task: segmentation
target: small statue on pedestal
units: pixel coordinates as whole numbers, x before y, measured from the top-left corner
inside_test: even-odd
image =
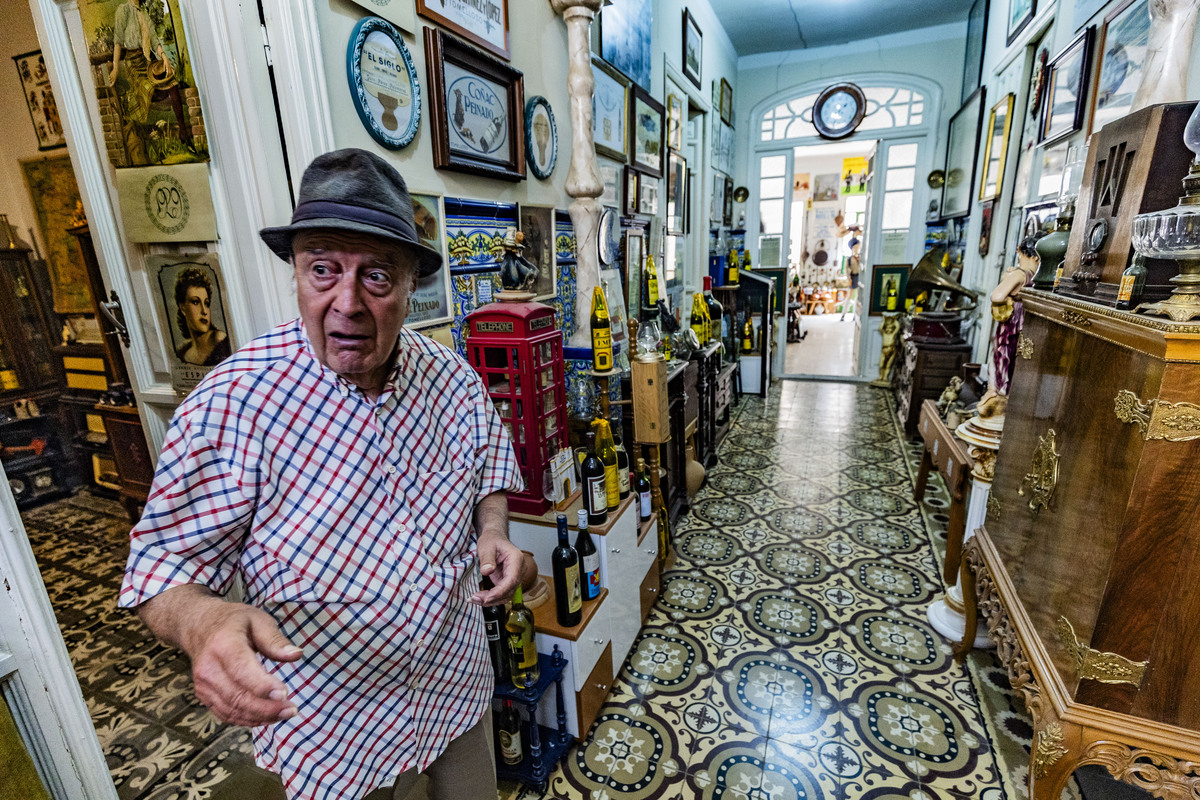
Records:
[[[882,343],[879,370],[879,376],[871,385],[887,388],[891,386],[890,375],[899,347],[898,342],[900,327],[899,315],[890,315],[884,314],[882,322],[879,330],[882,338]]]
[[[524,293],[533,296],[531,290],[539,274],[538,267],[523,256],[523,234],[514,228],[507,228],[503,245],[503,255],[501,260],[500,275],[503,291],[509,293]]]
[[[1021,289],[1028,285],[1038,270],[1040,259],[1034,247],[1035,239],[1027,238],[1018,246],[1018,265],[1006,273],[990,295],[993,318],[996,322],[989,375],[989,386],[978,406],[977,412],[982,419],[1004,417],[1014,364],[1023,323],[1023,306],[1017,297]]]

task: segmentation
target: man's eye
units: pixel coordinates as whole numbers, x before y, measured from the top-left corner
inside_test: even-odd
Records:
[[[373,283],[386,283],[390,281],[390,277],[387,272],[376,270],[377,271],[372,271],[367,274],[367,280]]]

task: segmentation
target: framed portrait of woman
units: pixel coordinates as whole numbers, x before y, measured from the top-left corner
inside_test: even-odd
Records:
[[[170,370],[172,388],[178,393],[187,394],[217,365],[232,353],[233,347],[224,298],[223,280],[215,253],[205,253],[182,256],[147,256],[147,272],[156,276],[164,342],[168,344],[166,357]]]

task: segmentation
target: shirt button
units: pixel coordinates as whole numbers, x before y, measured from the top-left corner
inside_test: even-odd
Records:
[[[412,682],[412,689],[420,689],[422,686],[422,679],[416,677]]]
[[[397,473],[397,468],[393,465],[388,465],[386,468],[386,472],[393,475]]]
[[[382,406],[375,406],[374,412],[376,416],[382,416],[385,412],[385,408]]]
[[[426,645],[426,640],[423,639],[416,642],[417,649],[418,648],[424,648]]]
[[[397,533],[403,534],[407,532],[407,527],[403,524],[399,524],[397,527]]]
[[[410,582],[404,584],[404,589],[405,593],[411,594],[415,589],[415,584]]]

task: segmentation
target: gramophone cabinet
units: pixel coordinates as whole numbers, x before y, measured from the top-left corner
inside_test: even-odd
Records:
[[[1056,798],[1076,766],[1099,763],[1116,776],[1166,797],[1194,796],[1200,782],[1200,634],[1200,432],[1200,326],[1137,316],[1044,292],[1024,290],[1025,316],[985,525],[966,546],[964,573],[970,598],[970,573],[977,577],[980,610],[1010,672],[1014,689],[1026,697],[1036,728],[1030,773],[1034,800]]]

